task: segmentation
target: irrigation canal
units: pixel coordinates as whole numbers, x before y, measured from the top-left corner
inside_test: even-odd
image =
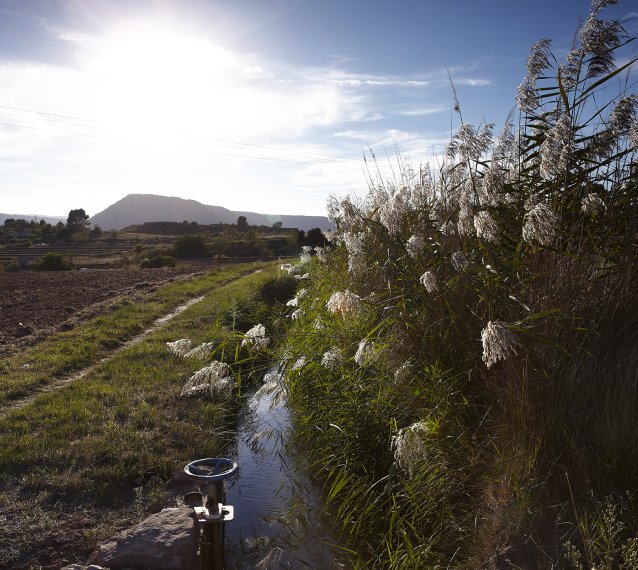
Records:
[[[290,441],[291,417],[288,408],[273,393],[258,398],[253,393],[239,419],[235,460],[239,463],[239,475],[227,483],[226,503],[234,507],[235,519],[225,525],[226,570],[245,570],[259,568],[281,568],[327,570],[346,568],[345,559],[340,553],[336,538],[322,519],[320,490],[295,459],[295,445]],[[268,373],[278,373],[275,367]]]

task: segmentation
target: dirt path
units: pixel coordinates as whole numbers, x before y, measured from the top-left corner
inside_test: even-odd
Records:
[[[39,388],[33,393],[25,397],[0,406],[0,414],[4,414],[24,406],[34,401],[38,395],[54,391],[83,378],[99,366],[108,361],[122,351],[138,343],[146,337],[168,323],[177,316],[193,305],[203,300],[205,296],[201,296],[196,298],[191,299],[179,306],[169,313],[155,320],[152,325],[141,333],[130,339],[114,350],[90,366],[83,369],[68,377],[59,379],[56,382],[45,385]]]

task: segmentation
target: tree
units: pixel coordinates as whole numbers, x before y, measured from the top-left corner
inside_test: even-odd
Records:
[[[245,216],[239,216],[237,220],[237,229],[241,232],[245,232],[249,229],[249,225]]]
[[[69,213],[67,220],[67,226],[72,234],[76,231],[80,231],[87,228],[89,216],[86,213],[84,209],[80,208],[81,209],[71,210]]]
[[[283,225],[283,223],[282,221],[278,221],[274,223],[273,223],[272,227],[274,228],[272,229],[281,229]]]
[[[176,240],[173,246],[174,255],[179,258],[188,257],[199,257],[207,254],[207,250],[203,235],[199,234],[197,235],[184,235]]]
[[[253,229],[252,229],[247,232],[246,236],[246,240],[248,243],[250,247],[254,247],[255,243],[256,243],[258,238],[258,234],[257,230]]]
[[[325,247],[326,243],[326,239],[322,231],[318,228],[314,228],[309,230],[306,234],[306,244],[315,247],[319,246]]]

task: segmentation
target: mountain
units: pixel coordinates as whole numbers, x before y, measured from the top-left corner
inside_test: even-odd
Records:
[[[39,222],[42,218],[48,223],[55,225],[60,221],[66,222],[67,218],[58,216],[42,216],[30,214],[10,214],[0,213],[0,224],[3,224],[6,219],[23,219],[28,222],[32,220]]]
[[[193,221],[203,224],[228,223],[236,223],[239,216],[245,216],[249,224],[270,226],[277,222],[282,222],[282,227],[295,228],[306,230],[318,227],[324,231],[334,228],[333,224],[324,216],[280,215],[263,214],[252,212],[232,211],[219,206],[208,205],[192,200],[148,194],[129,194],[90,219],[92,226],[99,225],[103,230],[114,229],[120,229],[130,225],[156,221]]]

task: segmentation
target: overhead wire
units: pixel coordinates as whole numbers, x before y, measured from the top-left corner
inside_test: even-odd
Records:
[[[234,140],[185,134],[179,134],[184,137],[205,142],[210,142],[216,145],[232,145],[267,150],[271,152],[285,153],[289,155],[316,158],[321,160],[359,162],[359,159],[338,155],[333,155],[288,149],[271,145],[267,145]],[[30,113],[43,116],[45,121],[68,126],[76,126],[100,129],[107,129],[106,125],[95,120],[79,117],[5,105],[0,105],[0,109]],[[246,154],[230,153],[216,150],[211,153],[238,157],[306,165],[312,165],[314,163],[282,158],[262,156],[254,154]],[[109,140],[125,140],[120,138],[101,136],[84,133],[67,133],[75,136],[79,136]],[[0,125],[22,128],[37,129],[37,127],[6,122],[0,122]],[[62,119],[94,124],[70,124],[63,121],[58,121],[54,119]],[[187,150],[202,150],[191,148]]]

